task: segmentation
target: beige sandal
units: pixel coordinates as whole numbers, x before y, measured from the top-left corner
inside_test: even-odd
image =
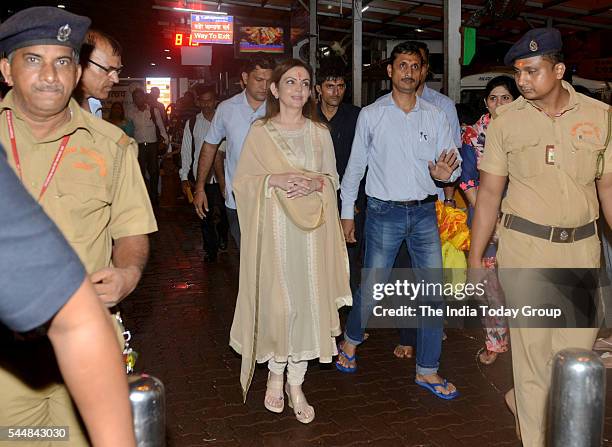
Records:
[[[264,399],[264,405],[266,409],[272,412],[277,413],[282,413],[284,409],[283,380],[283,375],[280,376],[280,380],[271,378],[276,375],[271,372],[270,371],[268,375],[267,386],[266,391]]]
[[[289,407],[293,409],[297,420],[304,424],[308,424],[314,420],[315,416],[314,408],[310,405],[308,403],[304,394],[301,389],[301,386],[299,386],[299,393],[297,397],[293,400],[290,392],[291,388],[287,382],[285,385],[285,391],[287,395],[288,399],[288,403]]]

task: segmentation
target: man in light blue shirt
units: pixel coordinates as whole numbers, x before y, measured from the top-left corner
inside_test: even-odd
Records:
[[[361,110],[349,162],[341,185],[342,225],[347,242],[354,242],[354,203],[357,197],[359,184],[367,166],[366,189],[368,200],[366,216],[364,269],[391,269],[402,242],[407,242],[413,267],[435,273],[433,279],[441,281],[442,256],[436,214],[437,187],[434,181],[454,182],[460,174],[460,158],[455,146],[448,121],[441,110],[418,97],[416,93],[421,81],[423,58],[416,44],[404,43],[394,47],[387,70],[393,86],[392,92]],[[455,387],[437,374],[442,340],[442,321],[420,327],[417,333],[417,360],[416,383],[442,399],[454,399],[458,394]],[[371,293],[365,292],[362,286],[353,299],[353,307],[347,319],[344,337],[336,367],[342,372],[352,372],[356,370],[355,354],[357,346],[363,341],[364,329],[375,304]],[[378,271],[376,282],[386,282],[389,277],[381,278]],[[440,309],[444,302],[437,299],[433,305]],[[361,284],[368,284],[369,271]]]
[[[238,247],[240,247],[240,231],[236,206],[232,189],[232,180],[242,149],[243,144],[251,124],[256,120],[263,117],[266,111],[265,102],[269,88],[268,84],[272,73],[273,61],[264,57],[253,57],[247,62],[241,75],[245,88],[242,92],[224,101],[218,106],[209,129],[205,137],[205,141],[199,157],[197,181],[195,189],[194,206],[199,217],[203,219],[208,209],[208,202],[204,189],[205,181],[212,166],[218,146],[223,138],[227,139],[226,160],[224,171],[225,179],[218,179],[221,189],[224,193],[226,209],[231,233]]]
[[[421,83],[417,90],[417,95],[422,99],[432,104],[440,109],[444,114],[450,126],[452,138],[456,148],[460,148],[462,143],[461,130],[457,112],[454,101],[447,96],[427,86],[426,81],[429,75],[429,49],[426,43],[418,41],[412,43],[414,43],[419,49],[424,61],[422,68],[422,78]],[[412,329],[404,328],[400,330],[400,344],[395,348],[394,353],[398,358],[411,357],[416,345],[416,330]],[[438,188],[438,196],[439,200],[455,208],[456,204],[454,197],[455,187],[452,183],[447,186]],[[411,268],[411,263],[406,248],[402,246],[395,263],[394,268]]]

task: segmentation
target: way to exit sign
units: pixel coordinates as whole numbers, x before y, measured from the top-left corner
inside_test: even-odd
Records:
[[[191,30],[192,42],[198,43],[217,44],[233,44],[234,30],[234,22],[232,16],[219,16],[200,14],[191,14]]]

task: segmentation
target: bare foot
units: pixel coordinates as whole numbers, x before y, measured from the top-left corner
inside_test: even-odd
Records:
[[[394,350],[394,355],[398,358],[406,358],[408,359],[413,357],[413,347],[411,346],[397,345]]]
[[[427,375],[416,374],[416,381],[426,382],[430,384],[444,384],[444,379],[437,374],[433,374]],[[433,388],[441,394],[448,395],[453,393],[456,391],[456,387],[451,383],[447,381],[446,387],[439,385]]]
[[[482,349],[479,355],[479,362],[485,365],[490,365],[494,363],[498,356],[498,353],[485,348],[483,349]]]
[[[354,345],[343,340],[339,345],[339,349],[343,351],[346,355],[339,354],[336,363],[346,368],[350,369],[354,369],[356,366],[356,361],[354,357],[355,355],[357,346]],[[350,360],[346,357],[352,358],[354,359]]]

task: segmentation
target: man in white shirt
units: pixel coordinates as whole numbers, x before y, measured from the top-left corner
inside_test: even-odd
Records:
[[[225,176],[224,180],[219,179],[220,185],[225,192],[225,200],[226,210],[230,226],[230,232],[236,243],[240,248],[240,230],[235,202],[232,190],[232,180],[242,149],[243,144],[251,124],[256,120],[264,116],[266,109],[265,101],[269,90],[269,83],[272,73],[274,62],[266,57],[252,57],[244,66],[241,75],[245,89],[240,93],[222,102],[218,107],[210,127],[205,138],[204,146],[199,158],[198,179],[195,190],[194,205],[199,218],[203,218],[208,211],[208,202],[204,190],[204,183],[213,163],[217,149],[221,141],[226,138],[227,143],[226,160],[224,172]]]
[[[134,138],[138,144],[138,159],[142,175],[145,180],[151,201],[154,207],[158,202],[159,164],[158,159],[158,155],[166,146],[169,140],[168,135],[162,121],[159,111],[155,108],[150,108],[146,103],[144,90],[138,88],[132,93],[135,107],[127,111],[126,115],[134,123]],[[158,132],[161,137],[161,141],[158,140]]]
[[[75,97],[83,109],[102,119],[102,100],[106,100],[114,85],[119,82],[119,75],[123,68],[121,56],[122,50],[118,41],[111,36],[99,30],[90,29],[85,37],[85,41],[81,49],[80,60],[82,68],[82,76],[75,92]]]
[[[194,88],[197,96],[196,101],[201,111],[194,117],[185,123],[181,149],[181,168],[179,173],[182,183],[183,190],[188,197],[187,190],[191,188],[197,178],[198,159],[204,142],[204,138],[209,128],[215,112],[216,102],[216,94],[214,88],[199,85]],[[216,262],[218,249],[225,250],[227,246],[228,227],[227,216],[225,210],[224,201],[217,178],[223,178],[223,155],[220,149],[215,157],[214,166],[215,175],[210,171],[205,184],[205,192],[208,198],[211,215],[205,216],[202,220],[202,233],[205,262]]]

